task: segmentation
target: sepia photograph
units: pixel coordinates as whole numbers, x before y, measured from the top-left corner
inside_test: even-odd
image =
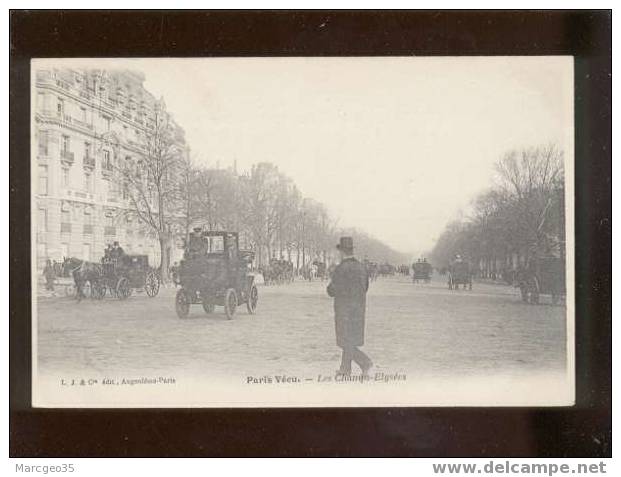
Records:
[[[32,407],[72,408],[255,407],[569,406],[575,403],[574,208],[574,58],[569,56],[386,57],[55,58],[31,59]]]

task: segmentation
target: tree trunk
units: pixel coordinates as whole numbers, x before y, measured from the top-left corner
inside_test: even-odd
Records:
[[[160,255],[161,259],[160,264],[160,276],[162,283],[168,282],[169,276],[168,272],[170,263],[170,253],[171,249],[170,244],[170,238],[160,235],[159,241],[160,245]]]

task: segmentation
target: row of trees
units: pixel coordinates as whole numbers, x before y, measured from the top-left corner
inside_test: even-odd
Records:
[[[200,226],[212,230],[230,230],[239,232],[241,245],[255,250],[257,265],[263,265],[272,257],[291,260],[298,269],[314,260],[328,261],[339,235],[346,234],[354,236],[358,254],[373,260],[399,263],[404,257],[384,244],[357,230],[340,230],[324,205],[312,199],[304,197],[294,182],[271,163],[264,162],[253,165],[249,171],[238,174],[236,170],[201,167],[191,160],[184,146],[176,140],[174,124],[162,106],[158,105],[154,112],[154,129],[143,137],[141,159],[117,164],[118,175],[128,201],[128,207],[122,214],[134,216],[159,239],[161,255],[161,274],[166,277],[170,259],[170,252],[176,238],[187,238],[193,227]]]
[[[553,145],[546,145],[506,153],[495,165],[496,178],[494,186],[477,197],[472,204],[472,212],[466,218],[449,223],[437,242],[431,254],[434,266],[446,266],[456,254],[464,255],[478,267],[483,276],[493,276],[505,269],[511,269],[524,264],[532,256],[553,255],[564,257],[565,231],[563,152]]]

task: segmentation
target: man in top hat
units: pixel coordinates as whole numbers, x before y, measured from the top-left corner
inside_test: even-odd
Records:
[[[342,359],[339,374],[347,375],[351,373],[352,360],[360,366],[363,374],[367,374],[372,365],[370,358],[357,347],[364,345],[366,297],[369,284],[369,280],[366,267],[353,256],[354,250],[352,237],[341,237],[340,242],[336,247],[341,255],[341,261],[332,274],[331,281],[327,288],[328,295],[334,298],[335,326],[337,346],[342,347]]]
[[[124,256],[125,253],[122,247],[120,246],[118,241],[114,241],[113,246],[111,253],[111,258],[118,260],[121,260]]]

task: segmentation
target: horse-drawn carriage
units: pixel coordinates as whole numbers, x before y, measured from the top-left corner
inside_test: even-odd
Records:
[[[470,263],[465,260],[459,259],[450,264],[448,271],[448,286],[450,290],[458,290],[460,285],[463,285],[464,289],[472,290],[472,273]]]
[[[179,267],[179,282],[181,286],[177,293],[175,307],[178,318],[187,318],[191,304],[201,304],[206,313],[212,313],[216,305],[223,306],[227,319],[232,319],[238,305],[245,303],[250,314],[255,314],[258,301],[258,291],[254,281],[254,276],[249,271],[249,266],[254,257],[253,252],[239,250],[239,241],[237,232],[197,232],[192,234]]]
[[[559,304],[563,299],[566,293],[566,288],[565,263],[561,258],[555,257],[544,257],[542,258],[531,259],[527,267],[516,272],[516,283],[520,290],[521,297],[524,302],[529,302],[533,304],[538,304],[541,295],[550,295],[553,304]]]
[[[425,261],[420,261],[420,260],[412,264],[413,275],[412,276],[413,283],[417,283],[422,280],[425,283],[429,283],[431,280],[432,272],[432,268],[431,264]]]
[[[102,299],[108,294],[113,297],[123,300],[129,297],[134,290],[144,290],[149,297],[153,297],[158,294],[160,286],[159,274],[149,264],[147,255],[123,255],[116,259],[105,258],[99,263],[88,262],[72,258],[65,260],[65,266],[70,269],[75,282],[77,298],[91,297],[97,299]]]
[[[124,255],[116,259],[104,259],[102,262],[102,275],[99,281],[99,291],[102,299],[105,295],[107,290],[111,296],[121,299],[125,299],[129,297],[134,289],[143,289],[149,297],[153,297],[158,294],[160,286],[160,281],[156,271],[149,266],[147,255]]]

